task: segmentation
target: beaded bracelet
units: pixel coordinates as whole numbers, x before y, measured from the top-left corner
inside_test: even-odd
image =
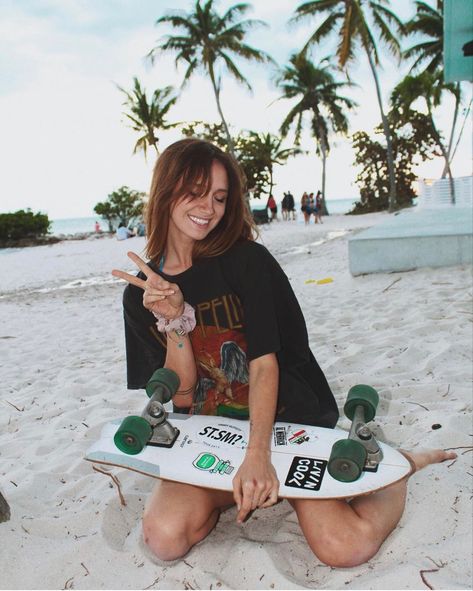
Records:
[[[186,302],[184,302],[184,309],[182,315],[173,319],[168,319],[164,316],[153,311],[152,313],[157,320],[156,324],[158,332],[167,333],[174,331],[179,337],[189,333],[194,329],[196,325],[195,312],[192,306]]]

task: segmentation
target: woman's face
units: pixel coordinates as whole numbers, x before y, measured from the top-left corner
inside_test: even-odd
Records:
[[[224,166],[214,159],[211,168],[210,190],[204,196],[198,197],[200,190],[197,186],[188,194],[178,199],[171,209],[169,228],[169,235],[180,239],[203,240],[218,224],[224,215],[228,193],[228,177]]]

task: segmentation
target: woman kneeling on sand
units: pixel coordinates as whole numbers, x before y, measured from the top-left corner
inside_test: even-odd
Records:
[[[180,558],[213,530],[223,509],[236,502],[238,523],[242,523],[251,511],[277,503],[279,484],[271,462],[270,445],[274,420],[334,428],[338,418],[337,405],[324,375],[309,348],[306,325],[298,303],[287,278],[277,262],[263,246],[255,242],[255,230],[244,199],[241,172],[236,162],[214,145],[197,139],[184,139],[169,146],[158,159],[154,172],[147,211],[148,240],[146,250],[148,265],[135,254],[128,254],[140,270],[137,276],[114,270],[113,274],[129,282],[124,295],[124,304],[128,381],[128,388],[143,388],[155,369],[168,366],[180,376],[180,388],[173,398],[174,412],[231,415],[236,409],[250,418],[250,435],[244,461],[233,480],[233,493],[208,489],[159,479],[145,509],[143,524],[145,542],[162,561]],[[290,500],[311,550],[327,565],[343,567],[358,565],[370,559],[399,521],[406,501],[406,478],[384,490],[352,500]],[[456,456],[437,450],[418,454],[405,454],[416,469]],[[223,348],[232,350],[232,376],[227,370]]]

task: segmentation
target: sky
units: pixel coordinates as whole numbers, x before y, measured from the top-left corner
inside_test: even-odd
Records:
[[[47,213],[51,219],[93,216],[93,206],[122,185],[148,192],[155,156],[150,150],[147,162],[142,153],[132,154],[138,135],[128,127],[124,116],[123,95],[116,86],[131,89],[133,77],[137,77],[150,96],[154,89],[170,85],[180,89],[184,69],[176,70],[173,56],[161,56],[152,64],[144,57],[170,29],[166,25],[155,26],[158,17],[177,9],[191,10],[192,0],[0,0],[0,212],[6,212],[26,208]],[[253,94],[239,86],[227,75],[223,79],[221,97],[224,114],[234,130],[251,130],[276,133],[294,102],[279,99],[273,68],[236,60],[240,69],[253,86]],[[286,65],[291,54],[304,45],[317,21],[289,26],[288,22],[301,0],[252,0],[252,10],[245,17],[264,20],[269,26],[256,28],[247,39],[249,44],[270,54],[280,66]],[[284,167],[275,167],[275,198],[280,201],[285,191],[291,190],[298,200],[303,191],[315,191],[320,188],[321,163],[315,152],[315,144],[308,131],[303,136],[302,148],[308,153],[289,160]],[[349,139],[340,137],[331,139],[332,148],[327,163],[327,200],[357,198],[359,193],[355,181],[354,153]],[[360,105],[349,118],[351,133],[360,130],[370,131],[381,121],[373,82],[364,55],[360,53],[350,74],[358,86],[346,93]],[[181,92],[179,100],[169,113],[169,121],[220,121],[210,82],[203,74],[193,79]],[[385,97],[408,70],[383,51],[380,78]],[[471,118],[467,125],[452,168],[455,176],[471,175]],[[447,100],[436,113],[437,126],[447,134],[453,113],[452,102]],[[438,158],[417,168],[419,177],[438,178],[443,168],[442,160]],[[401,18],[408,19],[414,11],[411,0],[397,0],[391,4]],[[178,130],[159,133],[161,150],[181,137]],[[334,42],[329,41],[313,53],[314,63],[334,52]],[[216,7],[222,12],[237,1],[219,0]],[[284,147],[293,146],[293,136],[288,135]]]

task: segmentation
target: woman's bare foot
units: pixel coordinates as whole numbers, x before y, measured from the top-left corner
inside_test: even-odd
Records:
[[[457,459],[457,454],[452,451],[447,451],[440,449],[429,449],[416,452],[401,450],[400,451],[411,463],[415,467],[415,471],[418,471],[431,464],[440,463],[449,460]]]

